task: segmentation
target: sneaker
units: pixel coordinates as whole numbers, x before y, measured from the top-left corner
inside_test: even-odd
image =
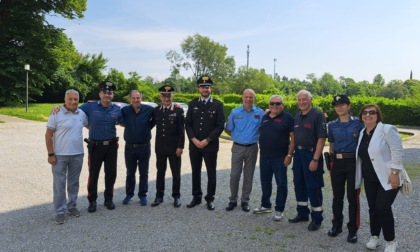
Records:
[[[141,206],[145,206],[149,203],[148,202],[147,196],[144,196],[140,197],[140,202]]]
[[[386,242],[386,246],[384,251],[387,252],[396,252],[398,243],[394,240],[395,241]]]
[[[283,212],[276,211],[276,212],[273,218],[275,222],[276,221],[280,221],[282,220],[284,216]]]
[[[272,213],[272,209],[270,208],[266,208],[261,206],[261,207],[254,209],[253,213],[256,214],[268,213]]]
[[[68,209],[68,214],[75,217],[79,217],[81,214],[79,210],[75,208],[70,208],[72,209]]]
[[[57,214],[57,215],[54,221],[55,223],[55,224],[59,225],[65,223],[65,215],[63,214]]]
[[[367,248],[371,250],[374,250],[378,248],[379,246],[379,237],[377,236],[372,236],[366,245],[366,249]]]
[[[125,197],[122,203],[124,204],[122,205],[126,205],[129,204],[133,197],[133,195],[129,195]]]

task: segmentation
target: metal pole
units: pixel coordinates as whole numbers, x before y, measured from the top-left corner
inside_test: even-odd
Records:
[[[250,50],[249,49],[249,45],[247,45],[247,69],[248,71],[249,63],[249,56]]]
[[[28,113],[28,69],[26,72],[26,113]]]
[[[274,70],[273,79],[275,79],[276,71],[276,60],[278,59],[274,58]]]

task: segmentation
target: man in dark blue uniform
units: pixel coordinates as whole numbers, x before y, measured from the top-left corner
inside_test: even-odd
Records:
[[[281,221],[284,217],[283,213],[285,208],[288,192],[287,168],[290,164],[292,159],[294,148],[294,120],[291,114],[284,110],[284,101],[282,96],[278,95],[274,95],[270,98],[269,105],[269,112],[263,118],[260,130],[260,177],[262,192],[261,205],[253,211],[255,214],[272,213],[272,206],[270,198],[272,194],[272,186],[273,174],[275,179],[277,187],[276,193],[275,208],[276,212],[273,218],[276,221]]]
[[[332,206],[333,212],[332,228],[328,231],[328,236],[335,237],[342,232],[343,216],[343,200],[345,192],[345,186],[347,183],[347,194],[349,213],[349,221],[347,225],[349,231],[347,241],[353,243],[357,243],[357,231],[360,225],[360,208],[359,197],[360,189],[355,189],[355,184],[356,158],[355,153],[359,137],[359,133],[364,126],[359,120],[359,118],[350,115],[351,104],[349,98],[345,95],[336,95],[332,103],[339,117],[329,123],[328,129],[328,139],[330,143],[329,151],[333,161],[333,165],[330,172],[333,192],[333,202]]]
[[[154,201],[151,205],[153,207],[157,206],[162,203],[165,189],[165,175],[167,167],[167,159],[169,162],[173,178],[172,191],[172,196],[174,199],[174,207],[178,207],[181,205],[180,196],[181,170],[181,156],[183,152],[185,138],[184,115],[184,110],[180,107],[176,106],[172,103],[174,88],[169,85],[164,85],[158,89],[162,103],[157,107],[154,110],[153,116],[156,123],[156,139],[155,143],[156,161],[157,172],[156,185],[156,197]]]
[[[154,126],[153,113],[153,107],[141,104],[142,94],[137,90],[130,91],[130,105],[122,108],[122,115],[124,119],[125,128],[124,133],[124,138],[126,143],[125,150],[125,160],[127,172],[126,179],[126,196],[123,201],[124,205],[128,204],[133,199],[136,182],[136,175],[137,167],[139,170],[139,189],[138,196],[140,199],[140,204],[143,206],[147,205],[148,180],[149,162],[151,154],[151,146],[150,142],[151,138],[151,130]]]
[[[84,103],[80,108],[88,116],[89,128],[89,139],[88,143],[89,157],[88,199],[89,203],[88,212],[95,212],[97,207],[97,187],[99,175],[101,168],[103,162],[104,164],[105,180],[104,205],[110,210],[116,209],[113,200],[113,193],[117,172],[117,161],[118,139],[116,133],[116,125],[123,122],[121,111],[119,107],[111,103],[116,87],[111,81],[104,81],[99,84],[100,94],[99,92],[100,100],[98,101]]]
[[[298,92],[297,98],[300,111],[296,114],[295,119],[294,126],[295,154],[293,162],[293,170],[295,191],[297,203],[297,216],[289,220],[290,224],[309,220],[309,214],[310,212],[312,221],[308,227],[308,231],[315,231],[319,229],[323,220],[322,211],[323,213],[322,204],[323,199],[322,188],[324,186],[323,175],[323,161],[322,154],[327,134],[324,114],[319,110],[312,107],[312,97],[310,91],[302,90]],[[308,207],[308,197],[310,202],[312,212]]]
[[[219,148],[219,137],[224,129],[224,107],[222,103],[211,96],[211,90],[212,80],[207,76],[203,76],[197,80],[198,90],[202,97],[194,99],[190,102],[185,122],[185,127],[189,141],[189,153],[192,170],[192,190],[193,200],[186,207],[191,208],[201,203],[202,198],[201,181],[201,171],[203,158],[206,165],[208,179],[207,194],[205,198],[208,210],[214,210],[215,206],[213,202],[216,188],[216,176],[217,156]]]

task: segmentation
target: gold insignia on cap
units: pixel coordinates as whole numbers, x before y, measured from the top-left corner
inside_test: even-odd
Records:
[[[336,101],[338,101],[342,98],[340,96],[336,96]]]
[[[168,92],[172,89],[170,88],[172,87],[168,86],[163,87],[165,88],[166,92]]]
[[[203,83],[207,83],[206,82],[209,78],[207,76],[203,76],[205,77],[202,77]]]

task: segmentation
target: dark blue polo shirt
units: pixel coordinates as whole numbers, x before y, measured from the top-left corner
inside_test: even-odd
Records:
[[[122,123],[123,119],[121,113],[120,107],[112,104],[108,107],[103,107],[100,101],[95,101],[91,102],[87,102],[78,107],[85,112],[88,117],[89,127],[89,139],[94,140],[111,140],[116,138],[116,124]]]
[[[260,129],[260,135],[259,139],[260,149],[260,157],[283,157],[287,154],[290,142],[290,133],[293,132],[294,120],[291,114],[283,110],[280,114],[273,118],[269,117],[269,113],[263,116],[263,117]]]
[[[358,142],[360,130],[364,128],[364,124],[360,122],[358,117],[350,116],[348,122],[340,122],[339,118],[330,122],[328,125],[328,142],[334,143],[333,147],[334,153],[346,152],[355,153]]]
[[[312,108],[306,115],[302,115],[300,111],[296,113],[294,124],[294,138],[295,146],[302,146],[310,148],[315,148],[318,140],[318,138],[326,138],[327,136],[325,118],[323,113],[319,109]]]
[[[122,115],[124,119],[125,128],[124,133],[124,140],[129,144],[143,144],[151,140],[151,130],[154,125],[153,116],[153,112],[154,108],[150,106],[146,105],[141,105],[138,113],[137,114],[131,104],[122,108]]]

